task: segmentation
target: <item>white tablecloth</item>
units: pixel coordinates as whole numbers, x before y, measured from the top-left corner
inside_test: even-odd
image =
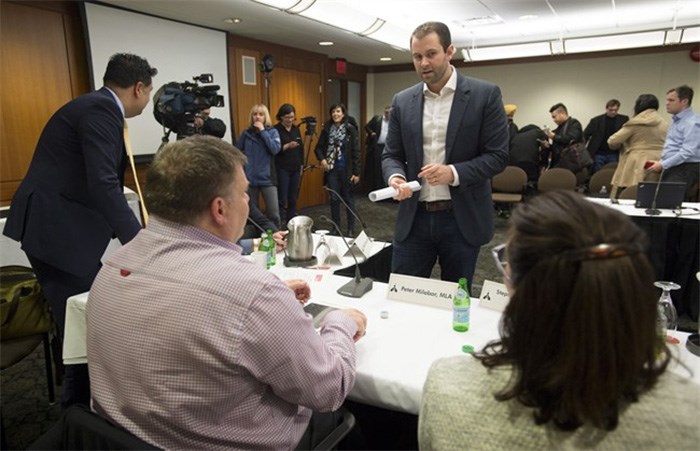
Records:
[[[472,301],[471,328],[467,333],[455,333],[451,327],[451,311],[386,300],[387,285],[375,282],[373,290],[362,298],[356,299],[341,296],[336,293],[337,288],[347,282],[347,278],[331,275],[332,269],[323,271],[315,270],[293,270],[308,273],[312,291],[311,301],[339,307],[356,307],[368,316],[367,335],[357,343],[358,357],[356,383],[349,397],[354,400],[379,407],[415,414],[419,412],[423,386],[430,366],[438,358],[463,354],[462,345],[470,345],[478,350],[490,340],[497,338],[500,313],[478,307],[478,301]],[[85,308],[88,298],[86,293],[69,298],[66,319],[66,338],[64,344],[64,360],[66,364],[86,362],[85,331]],[[700,385],[700,358],[689,353],[684,346],[688,334],[676,333],[681,343],[673,346],[674,352],[693,372],[693,380]],[[688,376],[688,370],[674,362],[671,366],[671,370],[683,376]],[[289,271],[279,267],[274,270],[283,278]],[[388,311],[388,319],[382,319],[380,314]]]

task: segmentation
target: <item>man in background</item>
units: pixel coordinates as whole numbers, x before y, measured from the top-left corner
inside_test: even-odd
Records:
[[[628,116],[619,114],[620,102],[616,99],[611,99],[606,104],[606,112],[591,119],[589,123],[583,132],[584,139],[587,143],[587,148],[594,161],[593,168],[593,174],[607,164],[619,161],[619,151],[610,149],[607,142],[609,137],[616,133],[629,118]]]
[[[559,162],[562,150],[573,143],[583,142],[582,124],[576,119],[569,116],[566,106],[562,103],[557,103],[549,109],[553,122],[557,125],[557,129],[551,130],[548,127],[542,128],[548,139],[540,144],[543,150],[541,160],[541,164],[545,167],[556,167]]]
[[[435,262],[439,259],[442,280],[456,281],[465,276],[471,284],[480,246],[490,241],[493,235],[493,209],[490,179],[504,169],[508,161],[508,136],[507,121],[499,88],[492,83],[460,75],[450,62],[455,52],[449,28],[443,23],[427,22],[414,30],[410,42],[415,69],[422,82],[395,95],[392,104],[389,129],[382,159],[384,179],[399,192],[395,198],[400,202],[393,245],[392,272],[429,278]],[[421,179],[422,190],[414,194],[406,182]]]
[[[700,177],[700,119],[691,107],[694,90],[685,84],[667,91],[666,100],[666,109],[668,113],[673,115],[671,124],[663,147],[661,161],[655,162],[649,167],[648,171],[660,172],[664,170],[663,181],[683,182],[687,185],[686,200],[690,200],[691,196],[697,196],[692,190]]]
[[[367,317],[356,309],[334,310],[324,317],[319,333],[301,306],[311,295],[306,281],[282,282],[278,277],[242,256],[240,247],[234,243],[242,236],[248,215],[248,183],[243,168],[246,156],[231,145],[215,137],[196,136],[167,144],[156,155],[150,167],[145,195],[152,215],[147,228],[109,257],[93,284],[87,306],[87,353],[93,392],[93,409],[101,416],[160,449],[311,449],[339,423],[339,409],[355,381],[356,353],[354,342],[364,335]]]
[[[59,109],[49,120],[41,134],[28,171],[13,199],[4,234],[21,243],[49,303],[61,338],[64,334],[66,301],[69,296],[88,291],[101,265],[100,260],[111,238],[115,235],[123,245],[134,237],[142,227],[124,197],[123,182],[127,159],[125,148],[125,119],[139,115],[148,103],[152,89],[152,78],[157,72],[146,60],[135,55],[120,53],[110,57],[103,79],[104,86],[99,90],[76,98]],[[63,408],[75,403],[89,404],[89,384],[86,365],[67,365],[62,403]]]
[[[365,129],[367,134],[366,141],[367,154],[366,165],[366,180],[368,180],[368,186],[371,191],[384,188],[385,184],[383,180],[381,166],[381,158],[384,147],[389,126],[389,118],[391,107],[386,105],[382,116],[376,115],[366,124]]]
[[[211,112],[211,108],[206,108],[195,114],[194,125],[195,134],[198,134],[214,136],[219,138],[223,138],[226,132],[226,124],[221,120],[210,116]]]

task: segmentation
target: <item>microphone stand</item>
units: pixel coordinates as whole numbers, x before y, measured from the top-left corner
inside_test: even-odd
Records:
[[[372,289],[373,281],[371,278],[362,278],[359,267],[359,263],[352,251],[348,243],[337,224],[325,215],[321,215],[320,219],[325,222],[332,224],[341,237],[343,241],[349,250],[355,262],[355,276],[350,282],[340,287],[337,291],[338,294],[349,297],[360,298]]]
[[[350,207],[338,192],[329,187],[324,185],[323,188],[324,190],[328,191],[337,197],[347,209],[355,218],[361,225],[362,229],[366,234],[366,228],[367,228],[365,223],[356,212],[352,209]],[[339,232],[340,234],[340,229]]]
[[[263,233],[267,233],[267,231],[259,225],[259,224],[249,217],[247,219],[248,223],[249,222]]]
[[[645,210],[646,214],[651,216],[660,215],[661,211],[658,209],[656,209],[657,198],[663,177],[664,171],[665,169],[662,168],[657,184],[652,201],[651,208]]]

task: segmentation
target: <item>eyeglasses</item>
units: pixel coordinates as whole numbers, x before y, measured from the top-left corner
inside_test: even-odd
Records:
[[[506,243],[497,246],[492,249],[492,255],[495,261],[497,267],[504,277],[508,280],[510,280],[510,277],[504,268],[508,265],[506,258]]]

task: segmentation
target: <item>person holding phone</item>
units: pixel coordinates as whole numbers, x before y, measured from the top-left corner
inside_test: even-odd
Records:
[[[623,188],[635,185],[639,182],[644,180],[646,170],[650,168],[654,162],[660,160],[661,153],[668,128],[668,124],[658,113],[659,102],[657,97],[652,94],[642,94],[636,100],[634,106],[634,116],[628,121],[615,133],[608,140],[608,147],[613,150],[620,150],[620,159],[612,179],[610,192],[611,198],[616,198]]]
[[[296,208],[303,162],[303,143],[299,127],[294,124],[296,117],[295,107],[288,102],[280,106],[276,116],[278,123],[273,127],[278,131],[281,142],[281,151],[275,156],[275,163],[277,175],[279,208],[282,229],[286,223],[296,215]]]

